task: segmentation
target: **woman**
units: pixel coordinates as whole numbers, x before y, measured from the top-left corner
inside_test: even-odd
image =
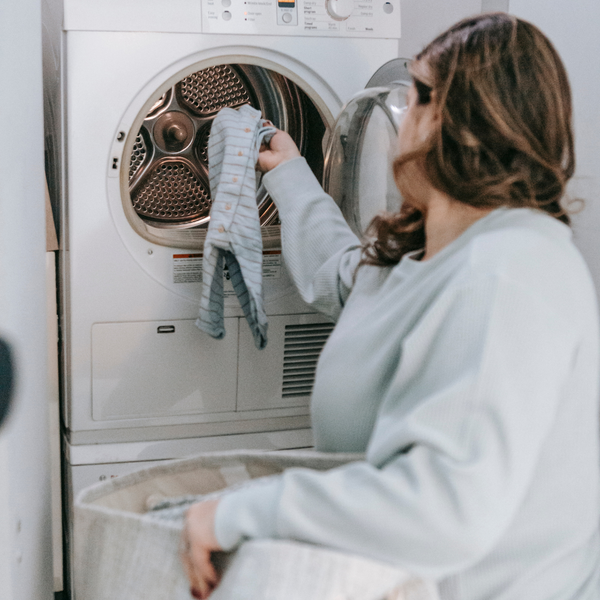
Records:
[[[438,581],[442,599],[580,600],[600,598],[598,375],[598,327],[595,294],[587,268],[571,240],[568,215],[559,203],[574,169],[570,93],[564,68],[549,41],[532,25],[500,12],[464,20],[437,38],[416,57],[407,112],[399,130],[400,153],[394,164],[395,179],[405,201],[399,214],[377,217],[371,225],[372,240],[362,245],[350,231],[332,199],[325,195],[286,133],[278,133],[259,158],[266,186],[281,212],[285,260],[304,299],[338,322],[320,357],[311,405],[317,450],[365,452],[366,459],[325,473],[294,469],[264,483],[190,508],[185,529],[190,552],[184,558],[194,595],[205,599],[218,580],[210,562],[210,551],[233,548],[246,538],[291,538],[353,552],[401,566],[415,574]]]

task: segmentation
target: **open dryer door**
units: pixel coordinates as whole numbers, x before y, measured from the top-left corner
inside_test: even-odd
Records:
[[[343,108],[337,119],[328,143],[325,155],[323,184],[325,191],[331,195],[338,204],[345,218],[355,233],[361,237],[374,216],[382,212],[397,212],[402,200],[393,177],[392,164],[397,151],[397,141],[398,127],[407,104],[407,96],[411,80],[407,69],[409,61],[405,59],[394,59],[384,65],[373,75],[365,90],[354,96]]]

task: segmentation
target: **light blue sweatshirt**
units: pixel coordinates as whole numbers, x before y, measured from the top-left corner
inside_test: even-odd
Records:
[[[294,159],[269,172],[263,180],[280,211],[285,262],[305,300],[338,322],[319,359],[312,401],[313,425],[317,450],[365,452],[365,460],[323,473],[298,468],[222,498],[216,516],[216,535],[223,548],[231,549],[246,538],[291,538],[356,553],[403,567],[419,576],[437,580],[443,600],[598,600],[600,596],[599,358],[597,305],[592,280],[566,225],[540,211],[497,208],[430,259],[421,263],[408,255],[391,268],[362,266],[353,277],[360,257],[359,242],[349,229],[335,203],[323,191],[303,159]]]

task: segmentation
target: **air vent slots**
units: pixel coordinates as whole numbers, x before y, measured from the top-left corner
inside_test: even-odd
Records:
[[[322,349],[334,326],[330,323],[315,323],[311,324],[289,325],[285,327],[282,397],[287,398],[309,396],[313,387],[317,362]]]

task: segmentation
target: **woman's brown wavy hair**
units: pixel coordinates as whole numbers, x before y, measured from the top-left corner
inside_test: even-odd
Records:
[[[463,20],[439,36],[417,55],[414,65],[424,62],[430,81],[415,80],[419,103],[435,101],[440,111],[439,124],[420,149],[397,156],[393,164],[395,180],[399,181],[407,164],[415,160],[434,187],[458,201],[476,207],[529,207],[541,209],[569,225],[570,219],[560,203],[575,166],[573,143],[571,95],[565,68],[552,44],[534,25],[503,13],[490,13]],[[366,232],[372,239],[365,244],[362,264],[395,265],[406,252],[423,248],[425,243],[424,218],[420,211],[404,202],[398,213],[376,216]]]

